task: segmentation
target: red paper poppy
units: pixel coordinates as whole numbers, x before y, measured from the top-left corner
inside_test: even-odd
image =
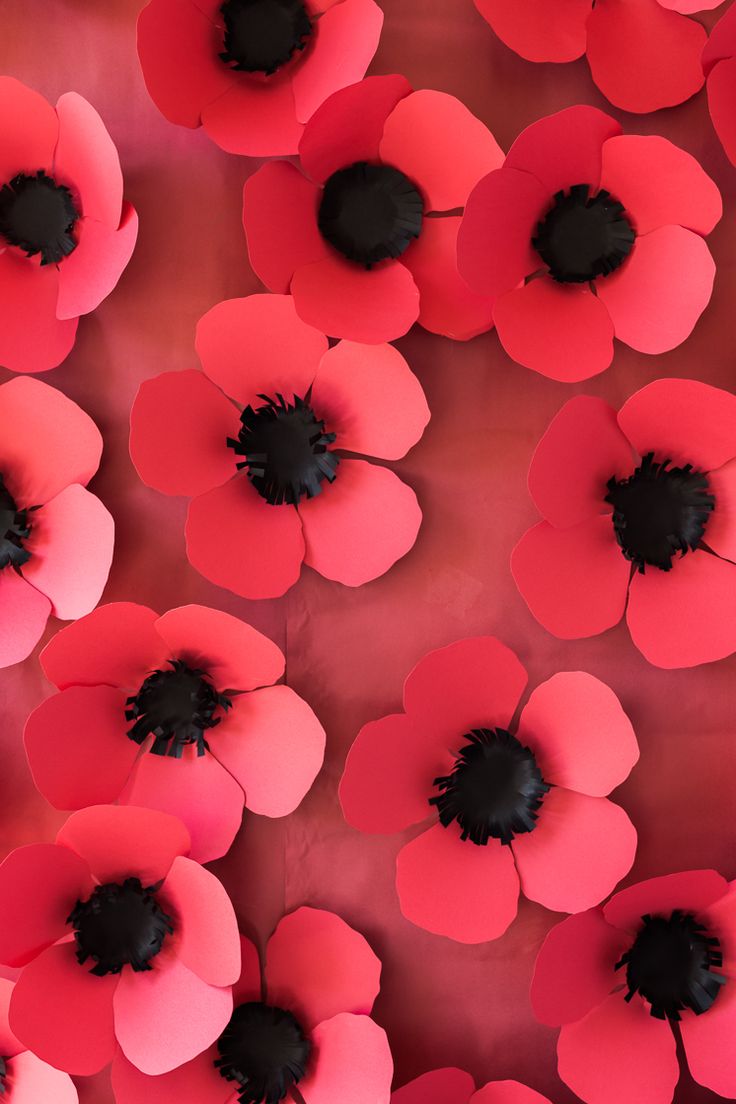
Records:
[[[209,137],[227,152],[258,157],[295,154],[307,120],[329,95],[363,77],[377,49],[384,16],[375,0],[150,0],[138,19],[138,51],[146,86],[157,107],[170,122],[191,128],[202,126]]]
[[[698,92],[704,83],[700,57],[707,34],[699,23],[686,17],[696,12],[717,7],[723,0],[607,0],[604,4],[590,0],[561,0],[552,6],[544,0],[475,0],[476,7],[502,41],[525,59],[535,62],[569,62],[586,54],[593,80],[602,93],[616,106],[629,112],[644,113],[680,104]]]
[[[513,551],[511,564],[516,583],[535,618],[562,640],[594,636],[616,625],[625,613],[633,641],[650,663],[663,668],[689,667],[723,658],[736,649],[736,546],[736,396],[694,380],[660,379],[634,394],[617,413],[601,399],[581,395],[569,401],[553,420],[537,448],[529,472],[529,490],[544,519],[527,531]]]
[[[547,1098],[518,1082],[509,1080],[489,1083],[477,1091],[472,1077],[462,1070],[455,1068],[444,1068],[427,1073],[394,1092],[391,1098],[391,1104],[550,1104]]]
[[[385,1032],[368,1016],[379,989],[380,964],[363,937],[333,913],[302,907],[282,918],[268,944],[262,970],[257,950],[249,940],[242,938],[243,972],[233,991],[235,1009],[227,1027],[213,1046],[182,1068],[153,1079],[146,1077],[119,1052],[113,1064],[112,1079],[117,1104],[235,1104],[276,1104],[283,1099],[296,1100],[311,1104],[389,1104],[393,1065]]]
[[[63,394],[39,380],[18,377],[0,385],[0,605],[4,611],[0,631],[0,668],[25,660],[38,643],[51,613],[65,621],[81,617],[95,607],[107,580],[113,553],[114,522],[103,503],[85,487],[99,467],[103,438],[91,418]]]
[[[457,272],[456,243],[461,210],[476,182],[503,163],[503,153],[487,128],[456,98],[434,90],[413,91],[403,76],[370,77],[331,96],[309,121],[299,146],[301,169],[282,161],[266,164],[245,182],[243,218],[252,268],[270,291],[292,293],[299,316],[328,335],[372,344],[392,340],[406,333],[417,319],[428,330],[464,341],[492,327],[491,299],[470,289]]]
[[[561,1028],[557,1049],[559,1076],[587,1104],[670,1104],[680,1074],[672,1023],[677,1023],[691,1075],[696,1082],[725,1097],[736,1097],[736,1051],[733,1045],[736,1029],[736,883],[729,883],[714,870],[695,870],[651,879],[620,891],[604,906],[568,918],[550,931],[537,959],[530,999],[540,1022]]]
[[[736,101],[736,8],[730,7],[715,26],[703,52],[702,62],[707,81],[707,91],[709,110],[713,124],[726,154],[731,162],[736,165],[736,123],[733,106]]]
[[[399,459],[421,436],[430,414],[421,388],[403,357],[390,345],[366,347],[345,341],[329,349],[326,337],[300,320],[289,296],[257,295],[219,303],[200,320],[195,343],[206,375],[194,370],[164,374],[143,383],[132,407],[130,448],[132,459],[143,482],[165,493],[192,495],[186,526],[187,550],[191,565],[212,581],[250,599],[282,595],[298,579],[303,561],[328,579],[356,587],[383,574],[414,545],[422,518],[414,491],[387,468],[353,457],[355,453],[388,460]],[[170,413],[162,423],[161,409]]]
[[[252,812],[273,817],[285,816],[298,806],[322,766],[326,735],[310,707],[289,686],[273,684],[284,674],[285,658],[278,647],[248,624],[221,611],[190,604],[159,615],[147,607],[121,602],[98,607],[93,613],[58,633],[41,653],[45,674],[61,690],[37,707],[26,722],[25,746],[35,783],[51,804],[60,809],[81,809],[88,805],[114,802],[157,809],[180,817],[191,835],[190,857],[204,863],[226,854],[240,826],[244,803]]]
[[[535,689],[524,706],[514,735],[508,730],[527,681],[527,673],[513,652],[493,637],[465,639],[423,657],[404,684],[404,711],[363,726],[349,754],[340,787],[341,804],[348,823],[365,832],[395,832],[422,822],[422,831],[398,852],[397,887],[403,915],[421,928],[469,944],[499,938],[515,918],[520,885],[526,897],[556,911],[577,912],[603,900],[633,865],[637,835],[626,813],[606,796],[627,777],[640,754],[631,725],[614,693],[595,677],[580,671],[559,673]]]
[[[25,846],[11,852],[0,867],[0,893],[3,903],[3,923],[0,929],[0,962],[22,968],[10,1000],[10,1025],[17,1038],[45,1062],[73,1074],[88,1075],[103,1069],[120,1049],[129,1061],[148,1074],[162,1074],[192,1059],[220,1035],[234,1008],[231,988],[240,971],[240,945],[233,907],[220,881],[187,857],[190,841],[186,827],[174,817],[149,809],[100,805],[73,814],[62,827],[54,843]]]
[[[9,1006],[14,987],[13,982],[0,977],[0,1056],[0,1097],[18,1104],[38,1104],[45,1101],[51,1104],[79,1104],[77,1091],[69,1075],[45,1063],[22,1045],[11,1030],[9,1022]]]
[[[618,122],[593,107],[575,106],[534,123],[516,139],[502,168],[484,177],[470,195],[458,237],[458,262],[462,275],[477,292],[494,299],[493,317],[501,344],[514,361],[564,383],[586,379],[606,369],[613,359],[613,336],[639,351],[653,355],[672,349],[686,340],[710,299],[716,266],[704,240],[723,214],[719,189],[691,155],[659,136],[622,135]],[[595,7],[608,10],[608,1]]]
[[[75,92],[62,95],[54,109],[41,95],[11,77],[0,78],[0,364],[14,371],[34,373],[50,370],[66,358],[74,344],[79,316],[92,312],[115,287],[132,254],[139,224],[134,208],[123,200],[123,180],[117,151],[99,115],[87,101]]]

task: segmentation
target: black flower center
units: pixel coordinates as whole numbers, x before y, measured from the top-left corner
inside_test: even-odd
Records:
[[[73,252],[77,244],[73,236],[73,229],[79,216],[68,188],[58,184],[41,169],[34,175],[19,174],[0,188],[0,233],[8,243],[23,250],[28,257],[41,254],[41,265],[56,264]]]
[[[0,473],[0,570],[10,565],[17,570],[30,559],[30,553],[24,546],[23,541],[30,536],[31,526],[28,515],[31,510],[18,508],[4,481],[3,477]]]
[[[390,166],[361,161],[332,174],[325,184],[318,214],[318,224],[323,237],[345,257],[368,268],[381,261],[401,256],[421,232],[423,217],[423,200],[416,186],[404,173]]]
[[[324,421],[319,419],[305,399],[295,397],[293,403],[288,403],[281,394],[273,398],[262,394],[263,405],[256,408],[249,406],[242,411],[238,440],[228,438],[227,443],[243,460],[237,463],[238,469],[247,468],[248,477],[259,494],[271,505],[291,504],[296,506],[303,496],[314,497],[320,493],[324,481],[332,483],[336,477],[339,457],[327,447],[335,441],[335,433],[326,432]]]
[[[623,205],[603,189],[591,197],[588,184],[579,184],[555,194],[552,208],[538,225],[532,244],[548,267],[550,275],[559,282],[586,282],[611,273],[621,265],[631,251],[635,238],[635,233],[627,218]]]
[[[462,830],[461,839],[485,846],[491,837],[510,845],[515,835],[533,831],[543,799],[551,787],[544,780],[532,752],[504,729],[475,729],[464,737],[467,742],[456,755],[456,762],[450,775],[436,778],[433,783],[441,792],[429,799],[429,804],[437,807],[440,821],[446,827],[456,820]]]
[[[312,24],[302,0],[225,0],[220,10],[225,23],[224,50],[219,57],[232,68],[239,71],[271,75],[288,62],[298,52],[304,49],[312,33]]]
[[[642,918],[643,924],[633,944],[616,965],[617,970],[625,966],[628,990],[625,1000],[630,1001],[637,992],[651,1005],[650,1012],[653,1017],[678,1021],[682,1010],[688,1008],[699,1015],[711,1008],[727,978],[713,970],[723,966],[719,940],[711,936],[692,914],[674,910],[668,918],[647,915]]]
[[[236,1082],[240,1088],[238,1098],[241,1104],[278,1104],[304,1075],[312,1048],[299,1023],[291,1012],[259,1002],[250,1002],[237,1007],[217,1044],[221,1057],[214,1062],[225,1080]]]
[[[656,462],[653,453],[648,453],[630,477],[620,481],[613,477],[608,481],[605,501],[613,505],[613,524],[616,537],[624,556],[634,564],[640,573],[644,573],[647,564],[669,572],[675,554],[695,550],[702,540],[709,517],[715,505],[715,497],[710,493],[708,477],[688,464],[683,467],[670,467],[670,461]]]
[[[86,902],[78,901],[67,920],[73,927],[77,946],[76,957],[81,965],[91,958],[96,964],[89,972],[98,976],[120,973],[124,966],[129,965],[137,972],[151,970],[150,961],[160,952],[166,936],[174,931],[172,920],[159,905],[154,894],[155,887],[145,888],[137,877],[129,877],[124,882],[98,885]]]
[[[203,733],[221,723],[222,714],[215,715],[218,709],[228,710],[232,706],[231,697],[237,691],[229,690],[218,692],[205,671],[190,667],[182,660],[170,660],[168,669],[156,670],[145,679],[137,694],[126,700],[126,719],[135,723],[128,732],[129,738],[141,745],[151,734],[154,738],[150,751],[154,754],[182,758],[184,746],[196,744],[198,756],[204,755],[208,747]]]

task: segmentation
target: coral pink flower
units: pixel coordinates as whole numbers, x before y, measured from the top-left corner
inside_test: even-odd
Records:
[[[278,646],[247,624],[223,612],[197,605],[181,606],[160,616],[147,607],[121,602],[98,607],[93,613],[58,633],[41,653],[45,674],[61,691],[44,701],[29,717],[25,731],[26,750],[36,786],[57,809],[80,809],[88,805],[112,802],[158,809],[181,818],[191,835],[190,857],[204,863],[226,854],[240,826],[244,802],[252,812],[277,817],[292,812],[309,789],[323,762],[325,733],[309,706],[286,685],[273,685],[284,673],[285,659]]]
[[[362,78],[378,47],[384,14],[374,0],[151,0],[140,14],[138,25],[138,50],[146,86],[157,107],[170,122],[192,128],[202,125],[210,138],[228,152],[259,157],[296,154],[305,123],[328,95]]]
[[[424,656],[404,684],[404,711],[363,726],[349,754],[339,792],[348,823],[365,832],[395,832],[422,823],[422,831],[398,853],[397,887],[403,914],[417,926],[468,944],[499,938],[515,918],[520,887],[527,897],[555,911],[577,912],[603,900],[633,865],[637,835],[625,811],[606,796],[627,777],[639,755],[632,727],[613,691],[591,675],[579,671],[558,673],[535,689],[524,706],[514,735],[508,730],[527,681],[527,674],[515,654],[492,636],[466,639]]]
[[[458,237],[458,261],[461,273],[475,291],[494,299],[493,316],[500,342],[514,361],[564,383],[582,380],[605,370],[613,359],[613,337],[641,352],[657,355],[685,341],[710,300],[716,267],[704,239],[723,214],[719,189],[691,155],[659,136],[622,135],[618,122],[593,107],[575,106],[534,123],[516,139],[502,167],[484,177],[470,195]]]
[[[180,1069],[154,1079],[145,1076],[119,1052],[113,1064],[112,1079],[117,1104],[253,1104],[274,1104],[295,1098],[305,1104],[389,1104],[393,1066],[386,1035],[369,1016],[379,988],[380,964],[363,937],[333,913],[302,907],[283,917],[269,941],[262,970],[257,950],[249,940],[242,938],[243,973],[233,992],[236,1007],[227,1026],[213,1046]]]
[[[413,91],[402,76],[370,77],[331,96],[309,121],[299,146],[301,169],[283,161],[266,164],[245,182],[243,219],[251,263],[257,275],[272,292],[292,292],[299,317],[331,336],[369,343],[387,342],[405,334],[416,320],[430,331],[465,341],[492,326],[491,300],[471,290],[457,272],[456,245],[460,210],[477,181],[503,163],[503,153],[487,128],[456,98],[434,90]]]
[[[550,1104],[546,1097],[515,1081],[490,1082],[477,1091],[470,1075],[456,1068],[444,1068],[427,1073],[395,1091],[391,1098],[391,1104]]]
[[[79,316],[92,312],[115,287],[130,258],[136,241],[138,222],[135,210],[123,200],[123,180],[117,151],[96,110],[76,92],[63,95],[54,109],[42,96],[11,77],[0,78],[0,364],[14,371],[36,373],[53,368],[64,360],[74,345]]]
[[[0,892],[3,902],[3,923],[0,929],[0,962],[22,969],[10,999],[9,1022],[15,1036],[45,1062],[73,1074],[88,1075],[103,1069],[120,1049],[129,1061],[148,1074],[162,1074],[192,1059],[217,1039],[233,1011],[232,987],[240,972],[240,946],[234,910],[219,880],[188,857],[189,834],[179,820],[161,812],[133,807],[95,806],[73,814],[62,827],[54,844],[27,845],[12,852],[0,866]]]
[[[736,101],[736,8],[731,5],[714,28],[704,49],[702,61],[707,80],[707,92],[709,108],[713,124],[726,154],[731,162],[736,165],[736,120],[734,116],[733,106]]]
[[[0,982],[0,1098],[33,1104],[47,1101],[54,1104],[79,1104],[77,1091],[69,1075],[45,1063],[20,1043],[11,1030],[9,1023],[9,1006],[15,983],[2,978]]]

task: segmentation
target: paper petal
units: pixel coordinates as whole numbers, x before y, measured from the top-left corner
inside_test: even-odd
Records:
[[[636,932],[641,925],[643,915],[665,915],[676,909],[701,914],[728,892],[728,882],[714,870],[692,870],[662,876],[644,881],[628,887],[613,896],[603,909],[604,917],[609,924],[621,929]]]
[[[381,1104],[389,1100],[393,1066],[389,1045],[385,1032],[368,1017],[342,1014],[317,1026],[312,1034],[316,1055],[306,1076],[299,1084],[299,1091],[306,1104],[335,1104],[342,1101],[352,1104]]]
[[[544,942],[536,960],[530,995],[533,1011],[538,1020],[550,1026],[557,1026],[579,1020],[606,998],[613,989],[619,987],[620,979],[614,968],[630,942],[626,935],[607,924],[600,909],[595,908],[569,917],[551,929]]]
[[[0,131],[4,137],[0,154],[0,180],[6,182],[20,172],[33,172],[43,169],[50,173],[53,167],[53,157],[59,134],[59,126],[57,114],[51,106],[39,93],[11,77],[3,75],[0,79]]]
[[[502,41],[511,49],[529,61],[542,62],[546,61],[565,62],[575,60],[584,53],[586,45],[586,25],[591,9],[590,0],[566,0],[557,7],[552,18],[546,0],[524,0],[511,4],[503,0],[475,0],[476,7]]]
[[[710,472],[708,478],[710,490],[716,500],[716,506],[708,522],[706,544],[720,556],[736,562],[736,461],[731,461],[715,471]]]
[[[732,110],[732,105],[736,96],[736,58],[729,58],[718,63],[708,77],[707,88],[708,104],[712,122],[725,153],[732,164],[736,164],[736,118]]]
[[[11,1059],[9,1065],[7,1086],[11,1093],[14,1104],[37,1104],[41,1101],[53,1101],[53,1104],[78,1104],[78,1096],[76,1088],[68,1074],[56,1069],[42,1061],[28,1050]]]
[[[123,208],[123,217],[119,229],[114,230],[92,219],[84,219],[77,225],[78,246],[59,268],[59,293],[57,307],[57,318],[62,319],[75,318],[93,311],[114,289],[129,261],[136,243],[138,231],[138,217],[134,208],[126,202]]]
[[[487,1084],[472,1097],[470,1104],[550,1104],[549,1099],[520,1083],[515,1081],[506,1080]]]
[[[419,1077],[398,1089],[391,1095],[391,1104],[467,1104],[475,1090],[473,1078],[467,1073],[457,1068],[445,1068],[432,1071]]]
[[[154,1078],[149,1078],[128,1061],[123,1053],[118,1049],[112,1062],[112,1085],[116,1104],[140,1104],[144,1101],[148,1104],[182,1104],[182,1101],[190,1098],[198,1104],[231,1104],[233,1097],[233,1084],[221,1077],[213,1062],[219,1055],[214,1046],[178,1068]]]
[[[127,806],[98,805],[73,813],[61,828],[57,836],[57,843],[73,851],[86,861],[95,878],[101,883],[122,881],[129,876],[137,876],[145,885],[154,885],[167,875],[175,858],[188,853],[190,844],[189,835],[184,826],[175,818],[159,811]]]
[[[606,140],[622,132],[618,122],[598,109],[585,105],[577,105],[558,112],[533,123],[523,131],[513,144],[506,160],[506,166],[532,173],[548,189],[550,206],[555,192],[583,182],[588,184],[595,191],[600,181],[602,145]]]
[[[680,1028],[690,1073],[695,1081],[721,1096],[733,1098],[736,1093],[736,1059],[732,1046],[736,1024],[736,990],[731,982],[721,989],[714,1005],[708,1009],[708,1016],[685,1015],[682,1020]]]
[[[207,134],[226,152],[254,157],[283,156],[296,154],[303,131],[303,124],[297,120],[293,89],[290,81],[284,77],[278,77],[265,84],[254,80],[236,81],[221,95],[202,106],[202,124]]]
[[[43,267],[7,247],[0,255],[0,365],[13,371],[28,373],[44,372],[57,366],[68,356],[75,342],[78,319],[60,321],[56,316],[59,287],[58,270],[53,266]]]
[[[263,166],[246,181],[243,194],[243,222],[250,262],[256,274],[271,292],[287,293],[295,270],[330,256],[329,248],[318,230],[317,213],[322,192],[291,163],[276,161]]]
[[[25,660],[33,650],[43,634],[51,611],[51,604],[48,598],[42,594],[12,569],[5,569],[0,574],[0,605],[3,611],[3,620],[0,629],[0,669]]]
[[[253,1001],[260,1001],[264,995],[264,989],[259,954],[253,943],[246,937],[241,935],[240,939],[241,955],[241,973],[233,988],[233,996],[235,1005]]]
[[[86,218],[92,218],[106,225],[112,230],[117,230],[121,220],[123,197],[123,177],[117,150],[100,116],[91,104],[76,92],[68,92],[60,97],[56,109],[59,120],[59,138],[54,159],[54,178],[72,188],[81,199],[81,214]],[[66,268],[66,262],[60,268]]]
[[[736,11],[730,4],[712,29],[702,56],[702,65],[707,76],[711,73],[715,64],[720,61],[732,58],[736,53]],[[703,10],[699,6],[697,10]],[[702,0],[698,0],[699,5]],[[667,4],[663,6],[673,6]]]
[[[173,905],[173,913],[176,918],[177,953],[183,963],[202,980],[214,986],[224,987],[233,985],[241,974],[240,938],[233,906],[222,883],[210,872],[188,858],[179,855],[174,861],[165,881],[162,896],[168,904]]]

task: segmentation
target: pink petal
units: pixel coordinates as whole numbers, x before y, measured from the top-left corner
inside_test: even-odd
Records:
[[[0,605],[3,610],[3,618],[0,630],[0,669],[25,660],[36,646],[44,632],[51,609],[51,602],[13,569],[0,570]]]
[[[181,1104],[186,1100],[195,1101],[199,1104],[231,1104],[234,1091],[233,1084],[221,1077],[213,1062],[220,1055],[213,1046],[179,1068],[153,1078],[148,1077],[131,1064],[120,1050],[116,1051],[112,1065],[112,1084],[115,1101],[119,1104],[140,1104],[144,1101],[148,1104]]]
[[[733,1047],[734,1032],[736,1028],[736,991],[732,982],[720,989],[716,1002],[706,1013],[700,1016],[686,1014],[681,1021],[680,1028],[690,1073],[697,1083],[724,1097],[733,1098],[736,1094],[736,1058]]]
[[[579,183],[586,183],[596,191],[600,180],[602,147],[605,141],[621,132],[621,126],[617,121],[596,108],[585,105],[577,105],[543,118],[527,127],[515,141],[506,159],[506,166],[534,174],[548,191],[549,204],[556,192]]]
[[[28,373],[44,372],[57,366],[67,357],[74,345],[79,319],[57,320],[56,312],[59,290],[59,275],[56,266],[43,266],[8,247],[0,252],[0,295],[3,301],[0,316],[0,364],[12,371]]]
[[[718,63],[708,77],[707,86],[708,107],[714,127],[726,155],[732,164],[736,164],[736,118],[732,110],[732,105],[736,96],[736,58],[730,58]]]
[[[9,1010],[10,1002],[14,988],[14,982],[0,977],[0,1053],[7,1058],[12,1058],[24,1049],[22,1045],[13,1034],[9,1025]]]
[[[259,952],[249,939],[241,935],[240,939],[241,955],[241,973],[233,988],[233,996],[235,1005],[255,1001],[259,1001],[263,998],[265,989],[262,978]]]
[[[699,12],[712,10],[719,6],[722,0],[658,0],[662,5],[665,8],[685,14],[693,14]]]
[[[545,0],[524,0],[510,5],[504,0],[475,0],[476,7],[498,36],[508,47],[529,61],[541,62],[545,61],[564,62],[575,60],[584,53],[586,44],[586,25],[591,9],[591,0],[565,0],[555,8],[554,18],[550,18],[549,7]]]
[[[708,522],[706,544],[720,556],[730,560],[736,560],[736,461],[731,461],[715,471],[710,472],[708,478],[711,493],[715,496],[716,506]]]
[[[115,288],[133,253],[138,235],[138,214],[129,203],[124,203],[121,227],[113,229],[90,218],[81,220],[77,226],[78,246],[59,266],[59,293],[56,316],[61,319],[75,318],[93,311]]]
[[[105,224],[114,231],[120,225],[123,199],[123,178],[117,149],[98,113],[86,99],[73,91],[60,96],[56,109],[59,120],[59,138],[54,160],[54,178],[72,188],[81,199],[81,214]]]
[[[391,1097],[391,1104],[467,1104],[475,1090],[473,1078],[467,1073],[457,1068],[445,1068],[429,1072],[410,1082],[394,1092]]]
[[[41,169],[51,172],[53,165],[53,157],[59,133],[58,116],[51,106],[39,93],[12,77],[2,76],[0,80],[0,132],[4,136],[0,153],[0,180],[6,182],[20,172],[34,172]]]
[[[12,1058],[8,1066],[7,1087],[12,1096],[13,1104],[39,1104],[43,1101],[53,1101],[53,1104],[78,1104],[79,1099],[76,1088],[68,1074],[56,1069],[42,1061],[28,1050]]]
[[[705,925],[712,933],[716,933],[720,940],[723,957],[723,971],[730,977],[736,976],[736,885],[733,881],[728,884],[728,889],[725,895],[721,896],[711,905],[707,909],[703,915],[703,921]]]
[[[302,321],[296,313],[292,297],[284,295],[260,294],[244,298],[227,300],[214,306],[198,323],[195,343],[205,374],[222,390],[244,406],[259,403],[259,396],[281,394],[290,401],[294,396],[304,397],[312,384],[321,358],[328,348],[328,338]]]
[[[472,1097],[470,1104],[550,1104],[549,1099],[520,1083],[515,1081],[506,1080],[487,1084]]]
[[[247,809],[262,815],[278,817],[292,813],[309,790],[323,763],[325,743],[324,730],[309,706],[288,686],[273,686],[234,698],[232,711],[212,736],[210,745],[215,756],[243,787]]]
[[[86,861],[94,876],[100,883],[121,881],[128,876],[137,876],[145,885],[154,885],[167,875],[176,857],[188,853],[190,845],[189,833],[178,819],[159,811],[127,806],[96,805],[74,813],[69,817],[58,833],[56,842],[74,852]]]
[[[728,882],[714,870],[693,870],[653,878],[628,887],[613,896],[603,909],[606,921],[614,927],[632,932],[638,931],[643,915],[667,914],[676,909],[701,914],[728,892]]]
[[[325,577],[350,586],[359,586],[384,574],[413,547],[421,524],[422,514],[414,491],[389,469],[358,460],[343,459],[340,464],[337,479],[317,497],[300,503],[299,514],[302,520],[306,542],[305,562]]]
[[[204,130],[217,145],[226,152],[254,157],[286,156],[296,154],[304,129],[303,124],[297,120],[293,88],[288,75],[277,75],[266,82],[247,80],[235,82],[221,95],[203,105],[201,113]]]
[[[317,1026],[311,1036],[316,1051],[306,1077],[299,1084],[299,1091],[306,1104],[337,1104],[348,1101],[352,1104],[388,1104],[393,1073],[393,1061],[385,1032],[368,1017],[342,1014]]]
[[[212,873],[188,858],[179,856],[174,861],[161,893],[168,905],[172,905],[176,926],[177,953],[183,964],[208,985],[224,987],[233,985],[239,978],[241,968],[240,937],[233,907],[223,885]]]
[[[536,960],[530,994],[533,1011],[538,1020],[552,1027],[579,1020],[606,998],[613,988],[618,988],[621,983],[620,975],[615,973],[615,967],[628,945],[627,937],[606,923],[600,910],[596,908],[569,917],[551,929],[544,942]]]
[[[402,914],[419,928],[468,944],[481,943],[501,937],[516,916],[519,888],[519,881],[511,849],[493,840],[484,848],[462,840],[456,825],[445,828],[438,823],[403,847],[398,855],[396,883]],[[452,892],[444,892],[441,887],[452,887]]]
[[[400,459],[420,438],[430,418],[430,413],[422,387],[406,361],[396,348],[388,344],[365,346],[343,341],[330,349],[321,360],[311,393],[312,404],[319,417],[324,419],[328,429],[337,434],[336,448],[391,460]]]

